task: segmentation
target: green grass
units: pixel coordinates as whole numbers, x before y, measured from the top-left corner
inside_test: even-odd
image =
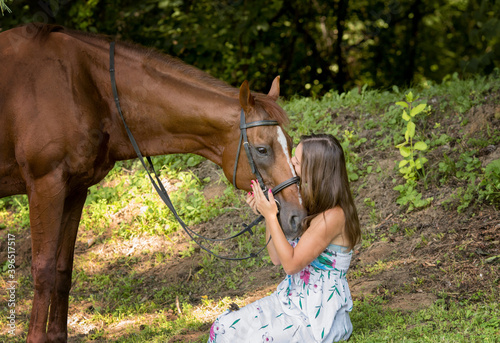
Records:
[[[439,299],[428,308],[412,311],[405,311],[388,309],[381,298],[376,297],[369,300],[355,301],[354,308],[351,314],[351,319],[354,329],[350,342],[478,342],[498,342],[500,333],[500,305],[493,299],[489,302],[474,302],[466,300],[462,302],[448,302],[444,299]],[[136,325],[131,326],[129,333],[121,333],[119,337],[107,338],[105,330],[94,332],[81,342],[88,342],[104,339],[108,342],[166,342],[177,334],[188,331],[198,331],[205,327],[207,333],[200,336],[194,342],[205,342],[208,338],[208,327],[210,323],[200,319],[200,313],[210,308],[224,308],[232,301],[243,303],[237,299],[227,299],[217,302],[206,300],[204,304],[194,306],[184,303],[182,307],[183,315],[175,320],[167,320],[167,313],[159,310],[155,319],[150,321],[147,315],[135,314],[133,317],[129,315],[116,313],[111,316],[98,313],[93,315],[92,321],[99,321],[111,326],[118,320],[133,319]],[[8,341],[14,343],[23,341],[22,337]]]
[[[498,342],[500,335],[500,305],[493,299],[488,299],[488,302],[472,302],[468,301],[447,303],[445,299],[439,299],[429,308],[414,311],[388,310],[378,298],[373,300],[355,301],[354,309],[350,317],[354,327],[354,333],[350,341],[355,342],[490,342]]]

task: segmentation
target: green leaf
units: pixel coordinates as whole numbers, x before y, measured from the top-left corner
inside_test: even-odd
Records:
[[[500,176],[500,159],[497,159],[492,161],[486,166],[485,171],[485,173],[490,174],[495,174]]]
[[[424,104],[419,104],[419,105],[412,109],[411,110],[410,114],[413,118],[414,116],[420,113],[426,108],[427,104],[423,103]]]
[[[418,158],[415,162],[415,168],[417,169],[421,169],[422,167],[422,163]]]
[[[407,129],[408,134],[410,138],[413,138],[415,134],[415,124],[412,122],[408,122]]]
[[[415,100],[413,96],[413,93],[410,91],[407,95],[406,93],[406,98],[407,102],[411,102],[410,103],[414,101]]]
[[[399,167],[400,168],[401,168],[405,166],[407,164],[408,164],[409,161],[407,160],[402,160],[401,162],[400,160]]]
[[[396,102],[395,104],[399,106],[404,108],[408,108],[409,106],[407,102],[399,101],[401,102]]]
[[[3,1],[0,1],[0,8],[2,16],[4,15],[4,10],[10,13],[12,13],[12,12],[8,6],[6,5],[5,1],[1,0]]]
[[[415,166],[417,169],[421,169],[423,167],[423,163],[424,164],[428,161],[425,157],[422,157],[418,158],[415,162]]]
[[[409,117],[407,113],[404,109],[402,116],[402,117],[405,121],[409,121],[411,119],[410,116]]]
[[[353,172],[351,172],[350,174],[349,172],[348,178],[349,176],[349,181],[355,181],[359,179],[359,177],[357,173]]]
[[[415,142],[414,149],[422,151],[428,150],[426,149],[428,148],[426,143],[422,141],[420,141],[416,143]]]
[[[393,190],[399,191],[402,192],[404,191],[404,185],[398,185],[394,187]]]
[[[410,149],[406,147],[403,146],[399,148],[400,152],[400,154],[404,157],[409,157],[411,154]]]

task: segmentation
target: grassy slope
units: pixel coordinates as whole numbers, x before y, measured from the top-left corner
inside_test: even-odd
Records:
[[[348,164],[353,190],[364,230],[363,242],[359,247],[349,276],[355,302],[352,320],[355,327],[354,342],[498,342],[500,310],[497,302],[499,281],[498,216],[500,172],[487,164],[499,158],[500,128],[500,82],[493,78],[462,81],[452,78],[442,83],[412,90],[420,97],[415,103],[428,103],[430,109],[415,117],[416,139],[424,140],[430,148],[423,154],[429,159],[413,193],[406,188],[401,195],[392,187],[406,183],[394,167],[402,158],[394,146],[404,140],[405,123],[395,102],[405,100],[406,90],[379,91],[357,90],[342,94],[330,93],[320,99],[299,98],[283,104],[291,118],[290,132],[296,143],[302,133],[329,132],[340,138],[348,154]],[[235,263],[216,260],[194,246],[179,229],[172,216],[160,202],[136,162],[119,163],[106,179],[91,190],[84,213],[77,242],[69,322],[70,342],[108,341],[125,342],[206,341],[209,325],[232,301],[241,306],[272,291],[284,274],[266,258]],[[182,217],[199,232],[215,235],[251,217],[240,193],[234,191],[213,165],[194,155],[159,157],[154,162],[162,167],[162,176]],[[8,233],[16,235],[17,325],[16,337],[8,336],[6,312],[0,312],[0,341],[23,342],[27,330],[33,283],[29,273],[30,255],[26,196],[0,199],[0,237],[3,287],[7,285],[6,243]],[[215,247],[219,252],[243,255],[264,244],[261,233],[252,239],[243,238]],[[423,200],[433,198],[430,206],[418,204],[418,192]],[[460,231],[460,222],[470,228],[466,233]],[[419,306],[419,298],[428,301],[426,306]],[[359,288],[371,283],[376,282],[375,287]],[[456,224],[447,226],[439,224],[447,221]],[[397,299],[406,306],[394,306]],[[401,273],[405,277],[391,283]],[[415,210],[407,212],[409,206],[417,206]],[[427,215],[437,219],[426,222]]]

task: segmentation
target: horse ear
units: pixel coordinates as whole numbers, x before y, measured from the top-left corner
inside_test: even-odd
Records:
[[[270,91],[269,90],[268,96],[275,101],[278,99],[280,91],[280,84],[279,86],[280,80],[280,76],[277,76],[273,81]]]
[[[245,80],[240,87],[239,97],[240,103],[241,106],[246,113],[249,113],[251,109],[253,109],[255,102],[253,97],[250,92],[249,86],[247,80]]]

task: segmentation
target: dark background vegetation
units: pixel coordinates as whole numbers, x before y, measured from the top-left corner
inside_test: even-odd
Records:
[[[148,0],[142,1],[120,0],[109,1],[97,0],[6,0],[12,12],[0,17],[0,31],[31,22],[57,23],[73,29],[106,34],[154,48],[175,56],[235,86],[248,79],[255,90],[266,91],[277,74],[282,76],[282,95],[320,96],[331,89],[342,91],[366,85],[373,88],[406,87],[429,81],[440,81],[448,75],[489,74],[500,65],[500,0],[358,0],[287,0]]]

